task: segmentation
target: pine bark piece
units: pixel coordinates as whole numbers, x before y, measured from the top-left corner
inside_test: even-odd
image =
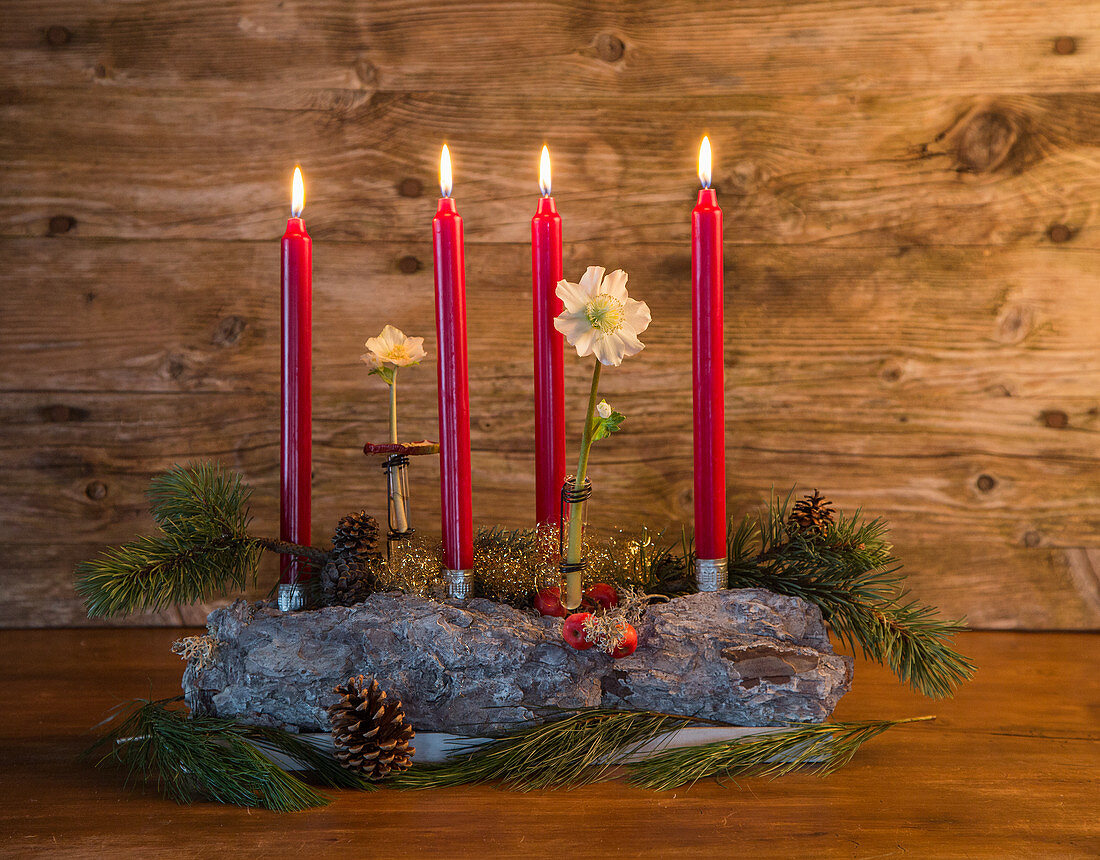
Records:
[[[209,632],[219,641],[213,665],[201,670],[194,662],[185,669],[183,684],[188,703],[197,713],[230,716],[257,724],[296,727],[303,731],[328,731],[328,708],[340,699],[332,689],[357,671],[372,677],[403,704],[405,715],[421,731],[446,731],[475,736],[501,734],[525,722],[549,718],[545,708],[608,707],[692,714],[745,726],[779,725],[792,721],[824,722],[852,681],[852,659],[833,652],[818,608],[804,601],[755,588],[685,596],[651,607],[638,626],[639,647],[632,656],[617,660],[595,650],[575,651],[562,642],[559,619],[544,618],[480,598],[459,606],[400,593],[374,593],[358,605],[282,614],[266,603],[239,602],[209,614]]]

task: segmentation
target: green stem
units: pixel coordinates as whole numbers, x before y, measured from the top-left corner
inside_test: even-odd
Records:
[[[574,491],[578,491],[584,486],[592,440],[593,427],[600,375],[602,365],[597,358],[594,367],[590,393],[583,431],[580,454],[574,484]],[[581,513],[581,505],[576,505],[569,522],[566,550],[566,563],[577,564],[581,559],[584,516]],[[567,574],[566,609],[575,609],[580,605],[582,597],[582,571],[578,571]]]
[[[390,403],[389,401],[390,409],[389,417],[390,429],[390,442],[395,444],[398,443],[397,414],[397,398],[396,379],[397,367],[395,366],[392,371],[390,383]]]

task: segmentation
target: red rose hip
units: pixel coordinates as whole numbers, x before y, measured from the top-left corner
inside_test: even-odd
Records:
[[[536,595],[534,601],[534,607],[542,616],[564,617],[568,614],[561,600],[561,592],[559,587],[550,587],[540,590]]]
[[[636,650],[638,642],[637,630],[631,624],[624,624],[624,639],[612,652],[612,657],[616,658],[620,658],[628,656]]]
[[[604,609],[608,609],[619,604],[619,596],[615,587],[607,583],[596,583],[588,589],[585,595],[591,601],[598,604]]]
[[[586,650],[592,647],[592,643],[588,641],[584,628],[584,622],[591,617],[590,613],[574,613],[567,618],[564,624],[562,634],[564,639],[569,645],[578,650]]]

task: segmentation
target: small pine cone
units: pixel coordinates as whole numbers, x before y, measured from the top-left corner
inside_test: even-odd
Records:
[[[805,535],[824,535],[828,527],[835,522],[835,510],[830,502],[815,489],[812,495],[808,495],[794,504],[793,508],[788,518],[788,531]]]
[[[335,749],[334,755],[342,765],[370,780],[380,780],[408,768],[416,748],[408,745],[415,735],[413,727],[407,720],[400,700],[388,698],[375,679],[360,675],[349,679],[346,684],[335,687],[334,691],[342,696],[341,700],[328,708]]]
[[[373,591],[373,569],[372,558],[350,558],[340,555],[333,555],[325,564],[322,570],[322,588],[328,605],[350,606],[363,602]]]
[[[343,516],[335,529],[332,541],[334,554],[349,557],[365,556],[375,552],[380,534],[377,520],[363,511]]]

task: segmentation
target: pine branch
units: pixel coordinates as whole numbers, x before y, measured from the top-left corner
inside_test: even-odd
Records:
[[[728,552],[730,587],[762,587],[778,593],[801,597],[819,606],[826,621],[842,641],[853,647],[858,646],[867,657],[890,667],[901,680],[930,697],[946,697],[975,671],[974,664],[952,647],[952,637],[964,628],[964,622],[940,619],[935,608],[920,603],[905,589],[898,561],[892,556],[885,523],[880,520],[864,521],[859,511],[852,517],[841,517],[821,534],[801,534],[788,528],[787,516],[791,495],[782,502],[773,501],[760,517],[748,517],[735,527],[731,525]]]
[[[700,722],[722,725],[711,721],[654,712],[595,709],[579,711],[543,725],[524,728],[506,737],[475,747],[442,765],[416,766],[395,780],[396,788],[426,789],[498,782],[516,791],[578,787],[613,777],[614,768],[629,765],[632,783],[657,790],[675,788],[709,776],[744,774],[778,776],[808,764],[816,767],[823,776],[846,764],[866,741],[899,724],[933,719],[929,717],[892,721],[872,721],[834,724],[802,724],[761,735],[699,746],[670,749],[650,755],[639,762],[631,762],[643,746],[667,734]]]
[[[107,549],[96,559],[79,563],[76,568],[76,591],[84,599],[89,617],[106,617],[142,611],[159,611],[171,606],[198,602],[231,590],[243,590],[254,576],[260,558],[260,547],[249,539],[205,537],[164,533],[154,536],[143,536],[120,546]]]
[[[77,564],[75,589],[84,600],[90,617],[106,617],[142,611],[159,611],[171,606],[195,603],[236,590],[244,590],[254,580],[263,549],[298,555],[313,561],[323,561],[327,554],[322,550],[249,535],[251,489],[244,484],[239,475],[224,472],[216,463],[201,463],[175,467],[152,480],[149,495],[153,515],[160,532],[105,550],[98,558]]]
[[[765,776],[775,778],[810,764],[823,777],[848,763],[864,743],[899,724],[931,720],[933,716],[890,721],[871,721],[827,724],[808,724],[746,738],[667,750],[630,766],[630,781],[635,785],[655,790],[669,790],[694,783],[707,777]]]
[[[95,765],[115,764],[125,769],[127,782],[151,783],[166,797],[182,804],[202,800],[282,811],[294,811],[326,805],[330,800],[297,777],[280,768],[263,750],[277,750],[301,764],[317,782],[333,787],[365,789],[372,788],[327,755],[290,733],[275,729],[244,725],[232,720],[206,717],[190,718],[183,710],[173,707],[181,698],[156,701],[141,700],[88,750],[87,755],[96,759]]]
[[[250,518],[249,505],[252,489],[243,484],[240,474],[226,474],[216,463],[202,462],[175,466],[152,479],[148,494],[154,519],[165,532],[184,534],[199,533],[246,538]]]
[[[474,748],[441,765],[415,766],[395,780],[398,788],[423,789],[501,781],[509,788],[518,791],[577,787],[605,779],[610,770],[623,762],[641,746],[659,736],[692,723],[692,718],[648,712],[625,712],[601,709],[591,709],[577,712],[546,724],[524,728],[511,735]]]

